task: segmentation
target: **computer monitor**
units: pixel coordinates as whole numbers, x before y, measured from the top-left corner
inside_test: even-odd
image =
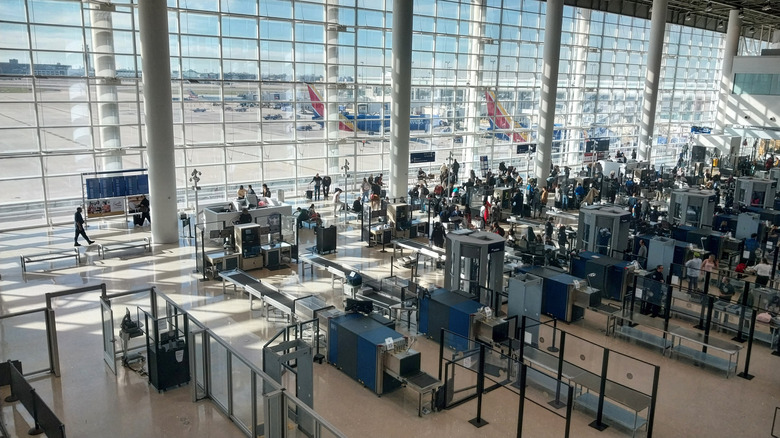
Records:
[[[267,222],[269,227],[269,233],[273,234],[276,233],[281,233],[281,214],[272,214],[268,216]]]

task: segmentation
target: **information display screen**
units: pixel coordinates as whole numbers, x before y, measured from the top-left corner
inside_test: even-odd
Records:
[[[102,199],[116,197],[139,195],[149,193],[148,174],[141,174],[139,175],[113,176],[86,179],[86,183],[87,199]]]

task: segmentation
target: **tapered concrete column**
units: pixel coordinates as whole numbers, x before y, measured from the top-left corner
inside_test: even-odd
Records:
[[[589,42],[591,10],[578,7],[575,12],[576,34],[574,35],[575,41],[575,46],[572,50],[574,55],[571,61],[572,69],[570,76],[569,119],[568,126],[583,127],[574,134],[575,138],[584,138],[583,131],[587,131],[588,127],[583,126],[584,97],[586,85],[586,70]],[[583,154],[567,154],[567,150],[562,149],[564,161],[560,164],[579,168],[583,161]]]
[[[327,40],[326,50],[327,54],[327,77],[325,89],[325,96],[327,108],[324,116],[327,121],[325,126],[327,135],[329,156],[326,169],[322,169],[326,174],[330,174],[333,180],[334,187],[332,187],[331,192],[338,186],[338,178],[340,162],[339,133],[339,123],[338,92],[337,85],[339,78],[339,32],[338,28],[339,20],[339,10],[337,0],[329,0],[326,8],[327,18],[327,28],[326,32]]]
[[[116,78],[112,17],[110,9],[103,5],[93,4],[90,10],[93,66],[96,79],[97,110],[100,127],[100,149],[107,150],[102,157],[103,171],[122,170],[121,142],[117,86],[119,82]]]
[[[554,129],[561,37],[564,0],[548,0],[546,6],[546,16],[541,95],[537,149],[534,158],[534,173],[540,187],[546,185],[546,180],[550,173],[551,157]]]
[[[716,116],[716,133],[722,133],[726,126],[727,115],[729,111],[735,111],[734,105],[729,106],[729,99],[733,86],[733,73],[732,75],[734,57],[737,55],[742,22],[739,16],[739,10],[732,9],[729,14],[728,26],[725,41],[724,54],[722,66],[722,72],[719,89],[718,110]]]
[[[178,226],[174,146],[172,123],[172,100],[167,5],[165,0],[139,0],[139,25],[143,71],[144,108],[146,131],[146,142],[149,166],[150,201],[152,222],[152,238],[154,243],[165,244],[178,242]]]
[[[643,98],[642,117],[640,121],[640,135],[637,156],[639,160],[650,160],[659,86],[666,20],[667,0],[654,0],[652,9],[650,37],[647,59],[647,66]]]
[[[466,102],[478,102],[486,100],[484,90],[480,93],[479,88],[484,83],[483,56],[483,48],[486,42],[484,39],[485,29],[484,17],[486,12],[486,0],[473,0],[470,4],[471,20],[469,24],[469,32],[471,36],[468,55],[468,66],[466,90]],[[477,136],[471,135],[462,135],[464,148],[462,154],[458,159],[463,163],[470,163],[471,169],[478,170],[478,163],[472,163],[477,147]],[[465,126],[466,132],[479,132],[479,104],[465,104]],[[462,183],[468,180],[468,169],[461,168],[459,178]]]
[[[410,120],[411,73],[413,4],[413,0],[394,0],[393,7],[392,44],[392,88],[391,131],[390,139],[391,143],[390,166],[390,185],[388,195],[390,199],[406,196],[408,189]]]

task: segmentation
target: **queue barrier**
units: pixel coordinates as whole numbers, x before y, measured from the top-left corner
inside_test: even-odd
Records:
[[[3,367],[2,371],[7,373],[7,379],[10,383],[11,391],[11,395],[4,400],[9,403],[19,401],[33,418],[34,426],[29,430],[28,434],[33,435],[44,433],[50,438],[65,438],[65,426],[22,375],[21,364],[14,364],[10,359],[7,363],[8,367]]]

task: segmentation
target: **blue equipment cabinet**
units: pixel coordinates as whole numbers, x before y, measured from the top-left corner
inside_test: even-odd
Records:
[[[573,305],[574,297],[574,281],[580,281],[580,279],[568,274],[560,274],[544,280],[544,294],[543,307],[542,312],[566,322],[571,322],[580,319],[584,317],[584,308]]]
[[[593,273],[595,277],[590,278],[589,285],[601,292],[601,297],[620,301],[627,287],[628,282],[633,279],[629,278],[630,266],[630,262],[625,261],[591,252],[582,252],[572,259],[571,274],[575,277],[586,279],[587,275]]]
[[[383,349],[386,338],[398,339],[404,336],[371,317],[356,313],[336,317],[329,320],[328,361],[335,366],[341,369],[345,374],[361,383],[378,395],[389,392],[399,387],[401,383],[397,380],[384,372]]]
[[[472,322],[472,315],[476,314],[482,306],[475,297],[464,292],[447,290],[443,288],[435,289],[429,296],[424,296],[420,305],[420,331],[441,344],[441,328],[447,329],[463,337],[455,339],[447,339],[447,346],[457,351],[468,349],[468,338],[474,338],[471,332]]]

